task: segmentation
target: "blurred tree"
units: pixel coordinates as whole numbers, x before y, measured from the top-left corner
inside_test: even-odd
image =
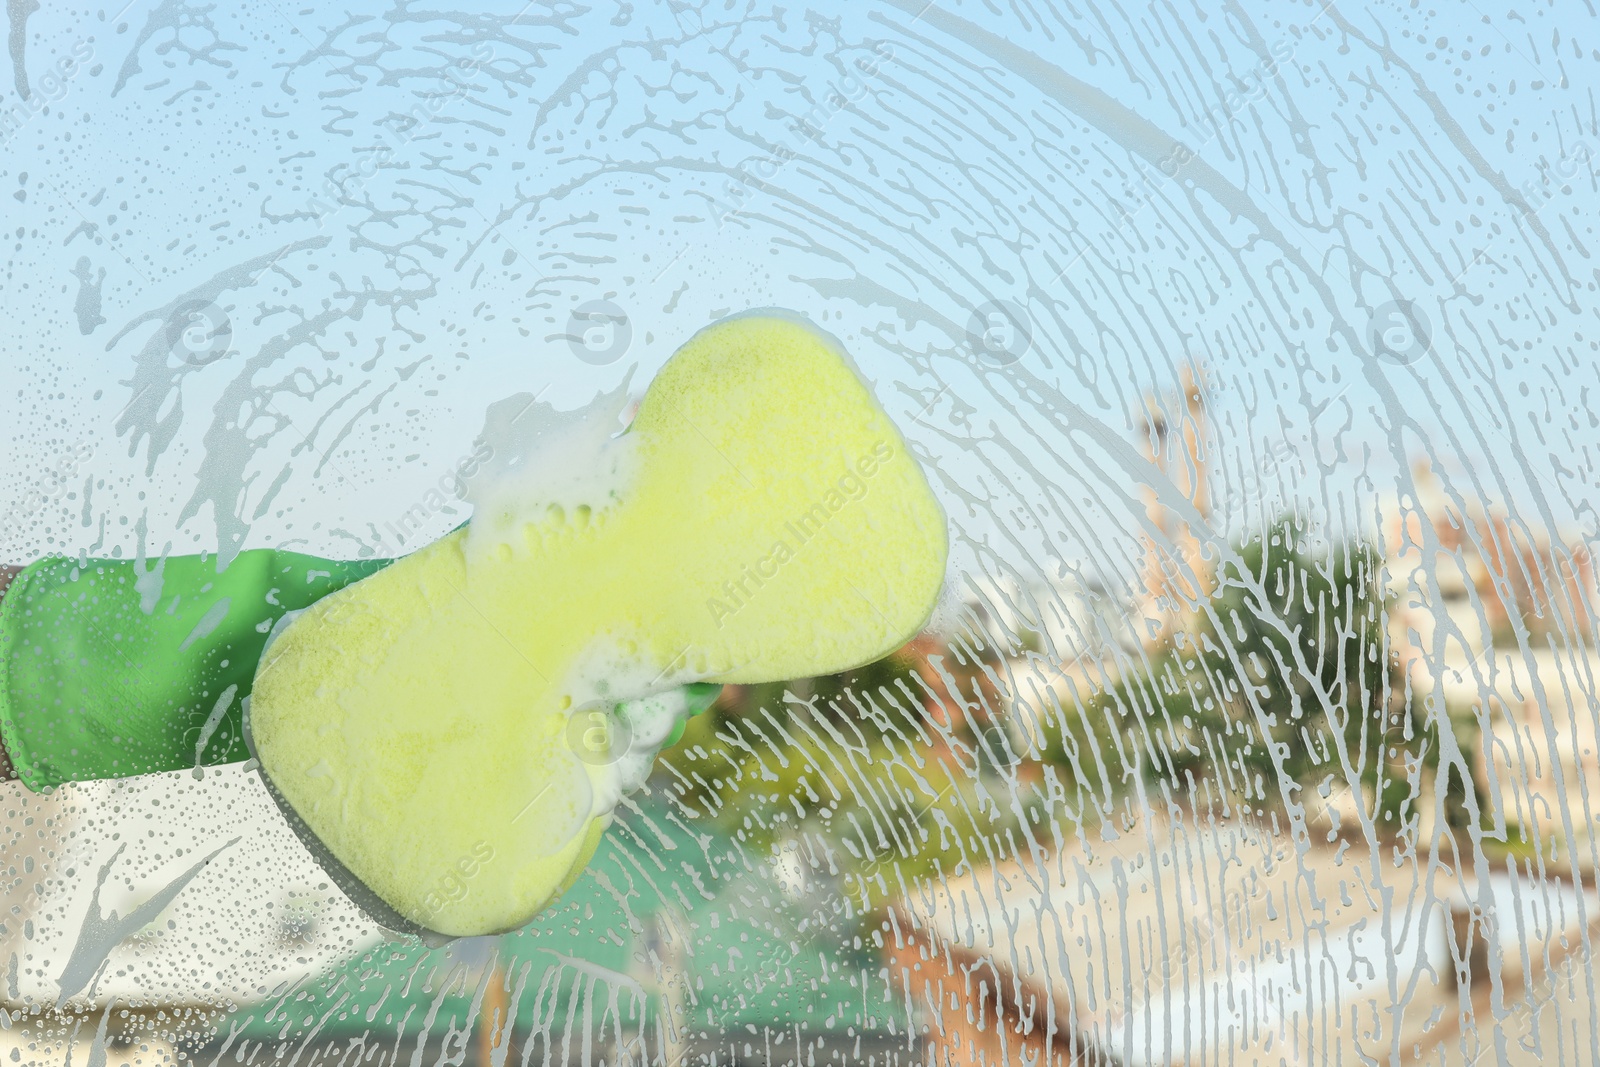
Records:
[[[664,763],[683,802],[757,853],[809,835],[848,890],[867,910],[898,891],[897,882],[1000,860],[1047,830],[1060,840],[1062,821],[1095,822],[1143,790],[1195,809],[1220,804],[1222,815],[1273,818],[1290,799],[1315,806],[1314,796],[1348,791],[1382,838],[1416,837],[1423,800],[1440,784],[1438,727],[1408,690],[1388,646],[1382,557],[1364,540],[1322,544],[1302,520],[1282,518],[1261,534],[1236,544],[1200,612],[1157,647],[1068,680],[1056,706],[1031,711],[1042,726],[1031,747],[997,736],[1014,710],[1006,704],[1007,671],[1030,652],[998,646],[975,624],[945,639],[927,634],[887,657],[843,674],[760,686],[730,686]],[[1446,774],[1445,824],[1465,826],[1464,783]]]
[[[1388,645],[1381,555],[1361,539],[1321,546],[1303,520],[1285,516],[1263,533],[1235,545],[1232,557],[1218,569],[1213,592],[1191,623],[1060,717],[1046,738],[1046,758],[1059,763],[1078,786],[1093,792],[1103,779],[1085,761],[1090,753],[1113,755],[1103,768],[1115,794],[1132,790],[1134,775],[1198,806],[1219,802],[1227,814],[1236,806],[1262,817],[1283,810],[1286,801],[1343,788],[1360,799],[1378,832],[1388,837],[1416,828],[1419,799],[1436,780],[1439,763],[1438,722],[1428,719],[1406,689]],[[1446,822],[1458,826],[1464,818],[1462,783],[1452,779],[1446,794]]]
[[[837,675],[767,685],[727,687],[712,708],[692,722],[681,744],[661,761],[681,801],[758,856],[805,837],[865,913],[901,893],[907,881],[994,861],[1010,850],[1004,842],[1008,830],[1015,837],[1023,817],[995,781],[1013,761],[997,755],[987,733],[1000,716],[999,651],[973,634],[947,642],[926,634],[881,660]]]

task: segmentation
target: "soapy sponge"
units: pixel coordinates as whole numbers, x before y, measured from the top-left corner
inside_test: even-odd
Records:
[[[582,456],[595,478],[511,466],[479,501],[472,525],[313,605],[269,647],[256,677],[248,724],[264,771],[276,790],[344,866],[407,921],[450,936],[488,933],[522,926],[574,879],[597,845],[616,799],[618,770],[575,738],[574,717],[596,708],[651,697],[690,682],[762,682],[837,671],[872,661],[902,644],[926,622],[942,586],[947,546],[944,517],[917,462],[836,343],[812,327],[780,316],[751,314],[704,329],[680,349],[651,383],[628,434],[615,436],[579,419],[548,428],[542,455]]]

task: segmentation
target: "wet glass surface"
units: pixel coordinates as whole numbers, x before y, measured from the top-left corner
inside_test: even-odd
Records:
[[[749,309],[782,309],[839,339],[927,474],[949,523],[946,589],[925,630],[891,656],[843,674],[726,688],[623,803],[586,874],[525,930],[431,945],[383,932],[304,845],[248,763],[30,789],[0,782],[0,1050],[13,1062],[385,1063],[1576,1063],[1600,1060],[1593,957],[1600,868],[1594,480],[1600,25],[1590,4],[872,2],[808,6],[670,3],[238,7],[163,0],[89,9],[12,0],[0,98],[5,335],[0,338],[0,563],[161,559],[272,548],[343,561],[404,556],[471,517],[456,488],[491,405],[525,393],[565,411],[621,386],[635,397],[696,330]]]

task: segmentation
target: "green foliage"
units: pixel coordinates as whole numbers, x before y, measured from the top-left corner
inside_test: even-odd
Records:
[[[985,661],[999,659],[989,650],[951,652],[954,662],[940,662],[948,685],[936,698],[928,682],[929,663],[909,648],[851,672],[789,683],[728,688],[723,699],[691,723],[682,743],[665,758],[681,801],[757,857],[800,839],[811,853],[825,855],[829,874],[864,914],[900,895],[911,881],[997,861],[1010,854],[1024,814],[1013,810],[1004,788],[995,788],[993,759],[969,727],[943,724],[927,708],[942,699],[961,699],[981,715],[984,701],[976,691]]]
[[[1165,785],[1170,793],[1199,807],[1214,803],[1263,815],[1282,810],[1288,798],[1304,803],[1310,790],[1356,790],[1381,833],[1396,834],[1416,822],[1415,797],[1438,770],[1437,723],[1427,722],[1407,694],[1388,646],[1381,558],[1371,545],[1360,541],[1317,547],[1303,522],[1285,517],[1262,534],[1237,545],[1215,576],[1214,589],[1191,625],[1060,716],[1046,735],[1046,758],[1060,764],[1080,789],[1127,794],[1137,773],[1147,788]],[[1462,819],[1458,780],[1447,805],[1452,823]],[[1096,752],[1105,757],[1098,767],[1086,758]]]
[[[1388,645],[1381,557],[1364,541],[1318,546],[1303,523],[1283,518],[1261,535],[1235,545],[1193,624],[1090,681],[1080,672],[1059,705],[1033,710],[1040,724],[1030,762],[1012,770],[994,732],[1007,716],[1003,680],[1016,663],[974,633],[957,636],[946,646],[923,642],[845,674],[762,686],[730,687],[667,759],[681,801],[759,856],[800,838],[823,850],[832,874],[864,910],[897,894],[908,880],[1009,858],[1036,836],[1060,840],[1065,825],[1106,818],[1142,791],[1150,798],[1260,818],[1340,789],[1357,795],[1379,833],[1392,838],[1416,827],[1418,795],[1439,776],[1438,727],[1409,696]],[[1457,775],[1445,775],[1447,823],[1465,825],[1464,789]]]

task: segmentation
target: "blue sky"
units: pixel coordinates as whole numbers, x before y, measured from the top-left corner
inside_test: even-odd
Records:
[[[381,8],[222,11],[136,1],[124,11],[58,8],[32,14],[23,28],[26,102],[5,78],[13,125],[0,175],[12,335],[1,343],[18,388],[0,398],[7,464],[20,475],[3,534],[7,553],[134,551],[141,525],[155,549],[281,544],[354,554],[467,450],[488,403],[522,390],[576,405],[636,365],[640,384],[700,325],[754,306],[796,310],[841,338],[932,468],[957,531],[961,567],[990,552],[1022,571],[1127,571],[1148,471],[1130,453],[1143,394],[1172,388],[1185,360],[1207,368],[1229,532],[1297,500],[1342,524],[1364,526],[1377,502],[1403,491],[1403,459],[1429,454],[1464,496],[1510,504],[1534,526],[1571,525],[1592,478],[1592,233],[1580,209],[1594,193],[1593,53],[1547,12],[1414,11],[1402,5],[1200,7],[1179,26],[1155,7],[999,17],[977,4],[885,3],[789,10],[598,8],[567,23],[529,8],[508,25],[465,15],[396,22]],[[994,300],[1024,308],[1029,343],[1013,363],[973,353],[972,314]],[[574,309],[602,301],[626,314],[630,343],[610,361],[566,340]],[[76,494],[32,505],[26,471]]]

